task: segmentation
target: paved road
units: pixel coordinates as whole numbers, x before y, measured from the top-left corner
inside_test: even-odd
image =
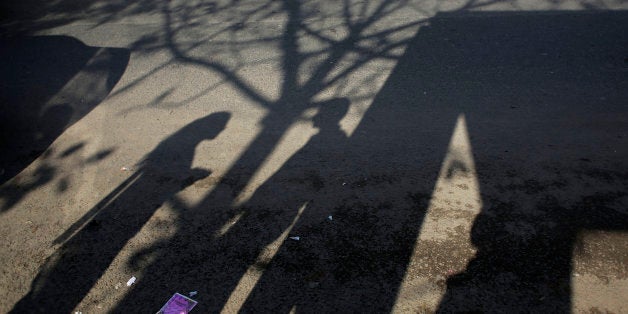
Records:
[[[1,93],[0,254],[0,312],[63,312],[156,311],[175,292],[198,291],[196,312],[311,312],[522,311],[555,312],[628,311],[624,296],[628,293],[628,194],[628,16],[621,1],[171,1],[167,3],[79,1],[39,2],[34,0],[2,5]],[[133,286],[124,285],[131,276],[139,278]]]

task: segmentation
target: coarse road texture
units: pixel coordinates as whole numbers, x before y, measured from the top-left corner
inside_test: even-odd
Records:
[[[183,1],[25,0],[0,4],[0,313],[155,313],[176,292],[198,291],[194,313],[453,312],[628,313],[628,2],[616,0],[459,0],[455,1],[417,0],[259,0]]]

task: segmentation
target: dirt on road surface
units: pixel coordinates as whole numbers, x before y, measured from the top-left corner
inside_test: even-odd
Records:
[[[176,292],[192,296],[199,303],[191,313],[276,312],[531,312],[628,313],[628,90],[628,6],[616,1],[220,1],[118,2],[65,0],[50,3],[33,0],[2,5],[0,94],[0,313],[61,313],[156,312]]]

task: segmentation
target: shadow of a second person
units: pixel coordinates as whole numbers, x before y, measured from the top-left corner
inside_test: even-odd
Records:
[[[55,241],[63,244],[46,262],[32,284],[30,292],[15,305],[12,313],[47,313],[52,309],[60,313],[69,313],[85,296],[107,269],[123,247],[144,225],[157,209],[167,202],[179,204],[175,194],[200,179],[210,175],[208,170],[191,168],[196,146],[202,141],[213,139],[224,129],[230,117],[230,112],[217,112],[191,122],[163,141],[140,162],[136,171],[122,184],[89,211]]]

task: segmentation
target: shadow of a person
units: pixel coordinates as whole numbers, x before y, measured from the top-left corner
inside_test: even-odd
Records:
[[[67,313],[74,309],[103,274],[127,242],[135,235],[162,204],[175,199],[175,194],[199,179],[209,175],[207,170],[190,169],[194,156],[196,146],[202,141],[215,138],[225,127],[231,113],[218,112],[193,121],[160,143],[138,166],[137,171],[122,184],[89,211],[55,241],[63,244],[58,251],[48,258],[32,284],[30,292],[14,306],[12,313],[44,313],[53,310],[60,313]]]
[[[347,114],[350,104],[347,99],[336,99],[320,104],[318,113],[312,119],[314,125],[320,131],[311,138],[306,145],[286,162],[280,171],[265,183],[247,205],[262,211],[251,215],[254,221],[264,220],[267,225],[266,229],[272,228],[276,233],[268,234],[267,230],[257,230],[267,243],[280,237],[281,232],[289,232],[291,236],[299,236],[299,240],[295,241],[284,236],[273,254],[259,255],[256,261],[249,262],[260,269],[256,286],[231,292],[236,294],[250,289],[248,299],[245,291],[245,301],[240,310],[244,312],[269,311],[282,313],[290,311],[294,305],[307,298],[308,289],[317,285],[329,275],[330,264],[329,253],[322,252],[316,243],[325,243],[333,230],[326,228],[332,208],[340,206],[345,196],[343,191],[329,192],[337,189],[327,185],[330,178],[336,178],[339,174],[348,172],[355,160],[349,158],[348,135],[341,129],[339,123]],[[276,202],[275,194],[291,201],[287,204],[281,202],[284,209],[280,209],[271,219],[263,218],[274,207],[272,201]],[[295,214],[299,208],[303,210],[296,218]],[[242,231],[247,229],[245,223],[240,225]],[[238,232],[234,230],[232,236],[237,236]],[[226,306],[235,307],[234,303]]]
[[[225,221],[225,214],[231,206],[220,201],[210,203],[203,201],[203,207],[191,211],[190,224],[181,219],[176,235],[167,241],[166,248],[161,245],[156,258],[149,268],[145,269],[142,287],[138,286],[119,303],[116,311],[133,311],[141,308],[158,308],[168,297],[169,292],[190,289],[198,290],[199,295],[205,296],[195,309],[201,312],[217,312],[221,310],[251,266],[255,264],[259,257],[267,255],[268,246],[280,237],[297,217],[301,206],[306,203],[314,203],[317,198],[322,197],[318,193],[321,188],[317,172],[323,172],[339,165],[326,165],[333,160],[328,157],[330,151],[341,155],[347,138],[345,133],[339,129],[338,122],[347,112],[350,103],[345,98],[312,105],[320,107],[320,111],[313,119],[316,127],[321,130],[315,135],[270,178],[266,181],[242,207],[233,209],[241,214],[239,220],[233,222]],[[217,222],[223,222],[229,226],[228,231],[221,233]],[[161,286],[163,282],[168,282],[168,288],[173,291],[162,291]],[[136,300],[142,300],[140,305]],[[310,213],[312,217],[317,213]]]

